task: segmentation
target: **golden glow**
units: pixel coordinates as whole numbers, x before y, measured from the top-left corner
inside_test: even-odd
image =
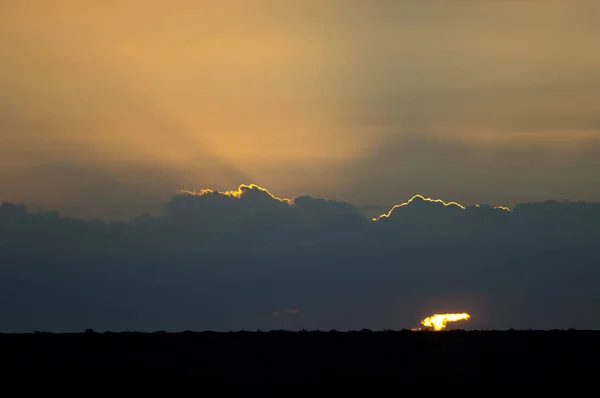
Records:
[[[448,314],[435,314],[426,318],[421,321],[421,325],[422,325],[428,328],[433,328],[433,330],[438,331],[445,329],[449,322],[455,322],[465,320],[469,320],[471,316],[467,313],[450,313]]]
[[[221,192],[210,189],[202,189],[198,191],[179,190],[177,194],[182,195],[202,196],[209,194],[215,194],[222,195],[234,198],[239,199],[247,192],[251,190],[257,190],[265,193],[273,199],[289,205],[293,204],[293,199],[287,198],[280,198],[272,194],[270,191],[255,184],[241,184],[237,190],[233,190]]]
[[[509,208],[504,206],[497,206],[493,208],[496,209],[506,211],[511,212],[513,211]]]

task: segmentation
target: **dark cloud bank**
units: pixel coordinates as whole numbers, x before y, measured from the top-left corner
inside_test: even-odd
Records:
[[[88,327],[98,330],[220,330],[294,328],[329,330],[403,328],[415,327],[420,319],[435,312],[468,311],[473,317],[463,328],[600,328],[600,291],[597,286],[600,281],[600,203],[550,201],[517,205],[512,211],[488,206],[466,207],[416,198],[375,221],[350,204],[303,196],[287,202],[259,189],[245,188],[242,194],[208,192],[203,194],[180,192],[164,205],[162,217],[143,215],[129,222],[83,221],[52,212],[30,211],[23,205],[3,203],[0,207],[0,331],[80,331]]]

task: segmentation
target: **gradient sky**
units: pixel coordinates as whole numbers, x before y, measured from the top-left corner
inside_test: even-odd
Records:
[[[154,210],[180,188],[232,189],[243,183],[257,183],[286,198],[304,194],[387,207],[418,194],[466,203],[513,205],[518,202],[551,199],[600,201],[600,53],[597,48],[600,31],[600,3],[596,1],[482,1],[307,0],[303,1],[163,1],[19,0],[0,4],[0,200],[38,205],[85,217],[127,217]]]

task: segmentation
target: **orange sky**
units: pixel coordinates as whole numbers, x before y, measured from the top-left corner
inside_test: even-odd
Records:
[[[556,199],[600,200],[600,73],[600,54],[596,49],[600,31],[600,4],[593,1],[464,1],[401,2],[388,0],[226,1],[158,1],[24,0],[0,4],[0,200],[21,201],[84,216],[123,217],[155,209],[177,189],[232,189],[243,183],[257,183],[282,196],[311,195],[386,206],[404,201],[416,193],[467,203],[491,202],[510,205],[518,201]]]

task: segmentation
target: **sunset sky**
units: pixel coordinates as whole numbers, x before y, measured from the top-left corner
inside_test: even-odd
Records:
[[[124,218],[155,211],[179,189],[234,189],[241,184],[257,183],[282,197],[314,196],[388,208],[417,194],[468,204],[483,203],[511,206],[520,202],[554,199],[600,201],[600,2],[571,0],[421,1],[366,0],[244,1],[181,0],[163,1],[22,0],[1,2],[0,16],[0,201],[21,202],[84,217]]]
[[[0,331],[147,330],[267,330],[284,327],[312,330],[397,329],[427,327],[419,323],[436,314],[459,314],[459,326],[474,329],[600,329],[600,290],[600,1],[562,0],[4,0],[0,6]]]

